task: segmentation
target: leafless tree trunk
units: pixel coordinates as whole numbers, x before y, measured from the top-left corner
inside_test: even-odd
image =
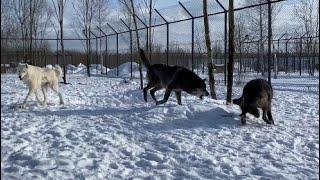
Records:
[[[228,63],[227,86],[227,103],[231,103],[232,95],[233,77],[234,56],[234,50],[235,52],[234,43],[234,7],[233,0],[229,0],[229,39],[229,44],[228,42],[229,48],[229,59]]]
[[[64,12],[65,5],[67,0],[57,0],[59,1],[52,0],[53,8],[54,6],[55,16],[59,24],[60,32],[60,43],[62,55],[62,62],[64,71],[63,74],[64,74],[63,79],[65,84],[67,83],[66,78],[66,63],[65,59],[64,42],[64,32],[63,28]]]
[[[210,34],[208,18],[207,5],[207,0],[203,0],[203,6],[204,22],[205,32],[205,36],[207,51],[208,61],[207,66],[208,70],[209,82],[211,96],[213,99],[217,99],[216,94],[215,88],[215,84],[214,71],[215,67],[212,61],[212,51],[211,47]]]
[[[152,56],[151,58],[153,40],[153,31],[151,26],[152,24],[152,12],[154,8],[156,0],[143,0],[142,3],[138,3],[137,5],[137,9],[138,13],[137,13],[138,15],[140,11],[140,16],[145,22],[149,22],[146,24],[148,24],[147,35],[148,33],[147,42],[148,46],[146,47],[148,51],[149,60],[152,62]]]
[[[250,37],[254,39],[259,39],[259,45],[258,66],[258,70],[261,70],[263,76],[264,76],[267,69],[267,62],[264,53],[265,55],[265,50],[264,43],[267,42],[267,35],[268,25],[267,21],[268,17],[268,10],[267,5],[263,5],[255,8],[251,8],[249,12],[248,10],[246,14],[246,18],[248,23],[248,29],[250,32]],[[272,23],[276,22],[277,17],[282,7],[282,3],[274,3],[271,8],[272,8],[272,12],[271,16],[273,20]],[[245,0],[245,5],[252,5],[260,3],[265,3],[269,0],[255,0],[257,1],[249,0]]]
[[[30,34],[29,39],[30,37],[29,42],[30,42],[29,45],[29,49],[30,59],[31,57],[30,62],[32,64],[34,64],[33,60],[32,49],[32,40],[33,42],[32,37],[33,39],[32,35],[33,19],[33,11],[32,4],[32,0],[30,0],[29,5],[30,14],[29,19],[30,17],[29,28],[30,26],[29,32],[29,36]]]
[[[93,24],[97,25],[100,29],[101,28],[106,25],[107,20],[108,16],[107,5],[108,7],[109,0],[96,0],[95,3],[94,10],[96,13],[94,17],[93,18]],[[99,51],[98,56],[97,58],[99,59],[101,67],[101,74],[103,74],[103,62],[102,45],[102,38],[99,38]],[[102,32],[100,30],[99,32],[99,36],[102,36]],[[96,51],[98,51],[97,49]]]
[[[26,21],[29,15],[26,8],[26,1],[22,0],[16,0],[11,3],[13,3],[13,7],[15,12],[15,14],[18,20],[19,21],[22,41],[23,61],[26,62],[26,34],[27,36],[26,27]]]
[[[234,29],[235,35],[234,34],[235,51],[236,49],[239,54],[238,55],[238,78],[239,83],[241,80],[243,76],[244,78],[243,74],[245,67],[245,62],[244,64],[245,58],[245,53],[243,53],[244,45],[246,45],[242,42],[249,39],[247,39],[249,32],[248,34],[248,29],[246,25],[246,20],[245,16],[242,15],[244,14],[237,14],[239,15],[235,17],[236,21]]]
[[[87,73],[90,78],[90,74],[91,54],[91,33],[93,14],[93,8],[95,4],[93,4],[97,1],[89,0],[74,0],[74,2],[72,4],[75,11],[75,17],[78,24],[79,29],[80,27],[80,32],[76,31],[80,37],[80,34],[84,34],[84,35],[86,39],[85,43],[85,47],[87,63],[86,62],[87,68]]]
[[[149,7],[149,26],[148,31],[149,31],[148,35],[149,35],[148,39],[149,43],[148,46],[149,44],[149,60],[151,61],[152,45],[152,26],[151,28],[152,24],[152,2],[154,1],[150,0]]]
[[[25,1],[21,0],[12,0],[14,1],[9,1],[7,5],[9,5],[7,10],[13,17],[18,20],[11,19],[9,26],[14,27],[18,25],[20,29],[16,29],[16,34],[21,34],[21,40],[17,44],[22,46],[21,48],[23,55],[23,62],[28,62],[25,60],[31,60],[30,64],[31,63],[35,64],[36,57],[32,56],[34,50],[38,50],[43,41],[39,40],[35,41],[34,39],[38,37],[43,35],[43,33],[46,29],[47,24],[49,19],[51,18],[50,11],[48,11],[48,5],[46,1],[38,0]],[[26,55],[28,51],[28,56]]]
[[[268,82],[271,83],[271,69],[272,53],[272,38],[273,40],[272,35],[272,15],[271,2],[272,1],[268,0]]]
[[[133,0],[130,0],[132,12],[132,15],[134,23],[135,30],[136,34],[137,43],[138,53],[140,48],[139,34],[137,28],[136,16],[135,11]],[[140,81],[140,88],[143,89],[143,81],[142,66],[141,60],[140,58],[139,65]]]
[[[307,34],[304,36],[309,37],[313,37],[317,35],[319,31],[319,4],[316,10],[315,5],[315,1],[313,0],[302,0],[294,6],[295,17],[294,15],[294,17],[298,19],[300,24],[299,25],[302,31],[301,34]],[[317,42],[313,43],[313,38],[306,38],[306,46],[308,53],[309,57],[312,53],[316,47],[316,43]],[[309,71],[310,75],[313,75],[313,71],[311,66],[315,66],[311,64],[311,58],[310,56],[309,63]]]
[[[100,38],[99,41],[100,41],[99,44],[99,54],[100,60],[101,72],[99,73],[103,74],[103,59],[101,51],[102,38]],[[99,28],[100,28],[102,24],[101,19],[101,12],[102,6],[101,2],[103,1],[99,1],[98,4],[98,24]],[[102,35],[100,30],[99,33],[100,37]]]
[[[262,71],[262,76],[264,76],[265,69],[264,68],[264,46],[263,41],[264,43],[263,36],[263,31],[262,14],[262,8],[263,7],[259,6],[259,28],[260,34],[259,41],[260,51],[258,55],[258,62],[259,60],[257,69]],[[261,67],[261,62],[262,60],[263,67]],[[261,2],[261,0],[260,0],[260,4]]]
[[[200,53],[198,54],[201,55],[202,55],[205,49],[205,47],[203,46],[205,46],[203,42],[204,42],[204,38],[203,33],[204,35],[203,29],[196,28],[195,31],[195,42],[194,40],[195,48],[196,48],[198,52],[194,54]],[[205,64],[203,59],[202,56],[195,58],[197,59],[196,63],[197,65],[197,72],[198,74],[199,62],[202,64],[202,75],[204,72],[204,64]],[[200,59],[198,59],[196,58],[200,58]],[[200,60],[201,59],[201,61],[198,61]],[[202,61],[204,62],[201,62]]]

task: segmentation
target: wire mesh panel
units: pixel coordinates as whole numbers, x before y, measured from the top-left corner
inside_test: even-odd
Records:
[[[99,27],[97,22],[91,24],[90,36],[84,36],[85,31],[78,26],[68,24],[64,37],[64,57],[63,55],[60,41],[59,32],[50,31],[50,38],[40,38],[32,37],[32,51],[29,46],[30,40],[10,36],[6,37],[1,36],[1,64],[16,64],[21,61],[28,62],[43,67],[50,64],[59,64],[63,66],[75,66],[82,65],[89,66],[94,69],[96,73],[107,73],[106,68],[113,69],[124,63],[139,62],[139,56],[137,52],[137,39],[131,15],[123,11],[116,15],[110,14],[110,18]],[[172,2],[170,6],[152,10],[152,19],[149,23],[148,10],[139,5],[136,14],[137,25],[140,41],[140,47],[145,50],[152,65],[156,63],[182,66],[192,70],[199,74],[205,72],[207,60],[204,36],[202,1],[188,0]],[[317,74],[319,67],[319,25],[316,16],[318,12],[316,8],[298,1],[291,1],[273,0],[271,5],[272,9],[272,37],[270,68],[273,78],[279,78],[278,74],[306,74],[313,76]],[[236,1],[235,8],[235,45],[236,51],[235,58],[234,73],[239,77],[248,73],[254,73],[266,77],[268,70],[268,23],[267,0],[253,1]],[[210,31],[213,53],[212,60],[216,67],[216,74],[223,73],[225,79],[228,47],[228,25],[228,5],[226,1],[208,0],[208,7]],[[306,14],[312,17],[313,22],[304,22],[300,16],[304,15],[301,10],[305,6],[309,8]]]

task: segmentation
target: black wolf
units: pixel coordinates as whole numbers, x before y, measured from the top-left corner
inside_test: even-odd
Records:
[[[241,118],[241,123],[244,124],[246,123],[245,116],[247,112],[252,114],[256,117],[259,117],[259,113],[258,108],[262,108],[263,114],[262,119],[268,124],[274,124],[274,121],[271,112],[271,103],[273,96],[273,91],[272,87],[270,83],[263,79],[254,79],[256,80],[252,80],[245,85],[242,96],[238,99],[233,99],[233,103],[238,105],[240,106],[242,111]]]
[[[184,91],[190,94],[194,95],[203,100],[203,96],[208,96],[209,94],[206,88],[205,79],[201,79],[201,78],[191,71],[185,68],[177,66],[169,66],[161,64],[157,64],[151,65],[147,59],[143,50],[140,48],[140,56],[144,65],[146,66],[147,70],[147,77],[149,81],[147,85],[143,90],[144,94],[144,99],[147,103],[147,91],[151,88],[150,93],[152,98],[153,98],[157,105],[165,103],[168,99],[172,91],[174,91],[179,105],[181,105],[181,91]],[[155,97],[155,92],[164,88],[166,89],[164,99],[159,101]]]

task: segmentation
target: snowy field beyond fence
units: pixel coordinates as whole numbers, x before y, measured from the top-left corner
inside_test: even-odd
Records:
[[[130,69],[127,75],[128,64],[118,69],[128,77],[115,78],[115,68],[108,71],[109,77],[101,76],[86,77],[84,68],[73,67],[68,74],[68,85],[60,84],[60,88],[65,100],[65,105],[58,105],[58,97],[50,91],[49,96],[49,103],[47,107],[37,106],[35,100],[30,101],[29,109],[19,109],[13,108],[16,104],[21,103],[27,94],[27,88],[14,73],[1,75],[1,175],[3,179],[131,179],[136,178],[159,179],[286,179],[319,179],[319,75],[314,77],[280,74],[278,79],[273,79],[274,95],[272,111],[275,121],[275,126],[265,124],[261,118],[257,119],[250,115],[246,126],[240,126],[240,110],[237,105],[225,105],[226,87],[219,83],[217,87],[218,100],[213,100],[207,97],[202,101],[198,98],[182,93],[182,105],[178,106],[173,92],[166,105],[156,106],[149,94],[148,103],[144,103],[142,92],[139,88],[139,78],[130,79]],[[240,96],[243,84],[234,86],[233,98]],[[134,64],[134,77],[138,77],[137,68]],[[163,91],[156,94],[159,99],[163,97]],[[249,75],[245,80],[254,79],[254,75]],[[223,75],[218,75],[216,79],[223,79]]]

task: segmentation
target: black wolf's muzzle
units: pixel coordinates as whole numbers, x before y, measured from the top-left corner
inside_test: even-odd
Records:
[[[208,91],[206,91],[205,94],[200,96],[200,98],[202,101],[204,96],[209,96],[210,95]]]

